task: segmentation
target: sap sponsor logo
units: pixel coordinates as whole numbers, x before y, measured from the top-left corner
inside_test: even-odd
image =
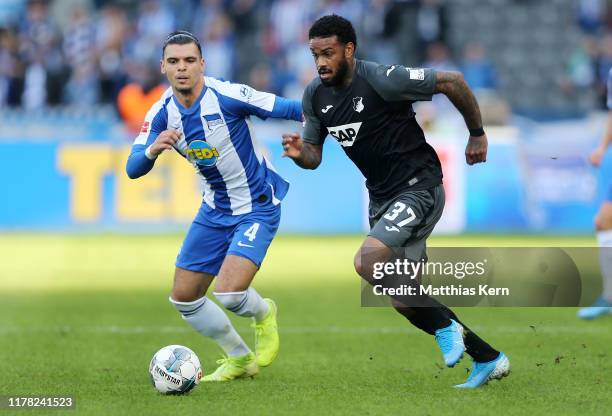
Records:
[[[353,145],[362,124],[362,122],[353,123],[334,127],[328,127],[328,132],[344,147],[350,147]]]
[[[354,97],[353,100],[353,107],[355,111],[359,113],[364,110],[363,98],[361,97]]]
[[[213,114],[206,114],[202,116],[204,119],[206,123],[208,130],[212,131],[213,130],[218,127],[225,125],[225,123],[223,118],[220,113],[215,113]]]
[[[140,132],[142,134],[147,133],[149,129],[150,125],[150,123],[149,121],[145,121],[142,126]]]
[[[178,386],[181,386],[182,382],[183,381],[179,378],[169,373],[163,368],[156,364],[154,370],[154,372],[166,380]]]
[[[215,147],[204,141],[200,140],[195,140],[190,142],[187,150],[187,159],[192,163],[199,166],[210,167],[216,165],[217,161],[219,157],[219,154]]]

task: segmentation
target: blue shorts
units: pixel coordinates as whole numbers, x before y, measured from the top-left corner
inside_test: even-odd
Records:
[[[203,203],[196,217],[190,227],[177,257],[176,266],[190,271],[201,272],[217,275],[225,258],[229,254],[244,257],[260,267],[269,246],[279,227],[281,212],[280,205],[267,204],[263,207],[255,207],[256,211],[241,215],[229,215],[220,213]]]

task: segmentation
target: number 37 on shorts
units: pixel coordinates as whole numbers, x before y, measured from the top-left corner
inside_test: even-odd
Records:
[[[391,223],[385,225],[385,230],[389,232],[400,232],[400,228],[404,227],[413,222],[417,217],[412,207],[411,207],[400,201],[396,201],[393,205],[383,217]]]

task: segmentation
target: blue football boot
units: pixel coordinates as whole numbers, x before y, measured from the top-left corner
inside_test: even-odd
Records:
[[[599,297],[593,304],[592,306],[588,307],[582,308],[578,311],[577,316],[582,319],[586,320],[590,320],[612,314],[612,302],[606,301],[603,297]]]
[[[474,360],[470,374],[466,382],[455,386],[458,388],[477,388],[485,384],[490,380],[495,379],[500,379],[509,375],[510,371],[510,362],[506,355],[502,352],[500,352],[499,356],[495,359],[491,361],[482,363],[476,362]]]
[[[464,339],[464,330],[462,326],[455,321],[451,319],[451,324],[447,327],[435,331],[435,338],[443,354],[445,363],[448,367],[452,367],[459,362],[465,350]]]

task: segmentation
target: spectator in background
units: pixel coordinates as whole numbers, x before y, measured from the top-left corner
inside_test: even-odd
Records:
[[[451,58],[449,50],[446,44],[439,42],[433,42],[427,49],[427,59],[424,66],[428,68],[435,69],[441,71],[459,71],[458,67]]]
[[[133,133],[137,133],[140,129],[147,112],[152,105],[160,99],[167,86],[161,82],[157,67],[153,67],[146,61],[132,61],[127,66],[129,72],[130,82],[121,89],[117,98],[117,107],[120,114],[128,129]]]
[[[60,103],[60,98],[54,95],[61,90],[64,66],[61,51],[59,34],[49,17],[47,6],[43,0],[33,0],[28,3],[25,16],[19,29],[19,40],[20,50],[26,66],[25,70],[23,99],[22,104],[27,109],[36,109],[44,107],[47,103],[47,98],[53,104]],[[48,94],[49,90],[53,94]]]
[[[125,74],[123,71],[123,45],[128,33],[129,26],[125,12],[115,4],[111,3],[106,5],[101,9],[96,26],[96,48],[97,52],[100,98],[101,103],[115,103],[120,90],[125,83]]]
[[[590,36],[584,36],[581,43],[577,47],[573,49],[569,57],[567,68],[566,77],[561,80],[561,89],[568,95],[576,97],[584,96],[591,91],[595,83],[595,69],[598,51],[597,39]]]
[[[334,14],[342,16],[354,22],[361,22],[363,19],[363,6],[362,1],[328,0],[322,0],[319,7],[314,13],[310,13],[309,20],[312,20],[321,16],[322,15],[327,15]]]
[[[479,42],[469,42],[464,49],[463,60],[461,64],[461,70],[466,81],[473,91],[481,105],[481,115],[485,125],[506,125],[510,112],[509,106],[506,100],[497,92],[498,83],[497,71],[492,61],[486,56],[485,49]]]
[[[577,14],[576,18],[579,25],[583,32],[593,35],[598,34],[603,24],[603,20],[605,9],[605,4],[604,0],[578,0],[577,5]]]
[[[165,38],[166,34],[172,32],[175,27],[175,23],[174,16],[170,10],[163,6],[159,0],[144,0],[141,5],[138,15],[136,41],[132,52],[134,58],[141,60],[147,60],[153,65],[157,66],[159,62],[159,53],[158,48]]]
[[[243,74],[248,74],[249,70],[256,64],[258,59],[262,54],[262,36],[259,29],[265,25],[263,25],[261,1],[255,0],[233,0],[228,11],[230,18],[233,23],[233,28],[240,28],[234,32],[235,55],[234,64],[235,79],[241,81],[246,81],[246,77],[240,76]]]
[[[83,7],[76,7],[72,12],[71,19],[64,32],[63,41],[63,48],[67,66],[70,70],[70,76],[64,91],[64,103],[75,106],[91,106],[99,101],[99,90],[95,45],[95,28],[87,10]]]
[[[24,88],[25,65],[20,58],[19,53],[18,40],[16,34],[10,29],[0,29],[0,108],[7,106],[15,107],[21,105],[21,99]]]
[[[494,65],[486,56],[484,47],[480,43],[474,42],[467,44],[464,50],[464,57],[461,66],[461,70],[467,83],[475,92],[479,90],[493,90],[497,88],[497,77]]]
[[[303,32],[307,30],[306,26],[309,17],[307,11],[312,7],[308,1],[302,0],[278,0],[273,3],[270,12],[270,16],[271,34],[278,53],[285,53],[299,43]]]
[[[221,16],[225,14],[225,8],[222,0],[200,0],[199,4],[192,15],[191,27],[200,35],[206,37],[209,29],[215,21]]]
[[[389,14],[394,9],[392,9],[390,0],[370,0],[363,15],[363,20],[361,32],[363,35],[364,40],[361,47],[367,52],[367,59],[378,62],[400,62],[399,55],[395,43],[392,41]]]
[[[272,71],[270,65],[264,62],[260,62],[252,68],[249,74],[249,79],[248,84],[256,90],[265,91],[272,91],[272,84],[271,80],[272,76]]]
[[[443,2],[439,0],[422,0],[417,13],[416,35],[417,35],[419,50],[423,51],[428,49],[431,45],[445,41],[446,24],[445,9]]]
[[[204,24],[196,34],[199,38],[204,39],[203,46],[203,54],[205,61],[207,75],[217,78],[228,79],[233,78],[235,60],[234,53],[235,53],[231,22],[226,14],[221,13],[212,21],[208,24]]]
[[[612,66],[612,34],[608,34],[601,39],[600,48],[600,52],[597,67],[596,91],[600,108],[604,108],[607,97],[607,88],[606,86],[608,74]]]

